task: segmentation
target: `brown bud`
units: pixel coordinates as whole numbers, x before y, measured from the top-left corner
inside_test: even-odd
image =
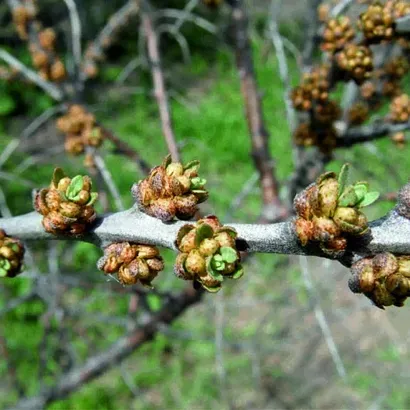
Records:
[[[70,218],[76,218],[80,216],[81,211],[81,207],[77,204],[73,202],[61,202],[60,206],[60,210],[61,214]]]
[[[138,256],[139,257],[144,259],[148,259],[153,258],[159,255],[159,251],[158,250],[155,246],[143,245],[137,245],[136,250],[137,248]]]
[[[218,250],[220,246],[217,240],[215,239],[209,239],[205,238],[201,243],[199,247],[199,249],[200,253],[204,256],[210,256],[215,254]]]
[[[220,231],[222,232],[218,232],[214,237],[214,239],[218,242],[220,247],[228,247],[235,248],[235,238],[229,233],[225,231]]]
[[[198,250],[194,249],[194,250],[190,251],[186,259],[185,264],[185,269],[190,273],[195,276],[202,276],[206,274],[206,264],[205,259],[200,253]]]
[[[45,50],[52,51],[54,48],[56,37],[56,35],[53,29],[49,28],[48,28],[46,29],[45,29],[40,32],[38,37],[41,47],[45,49]]]

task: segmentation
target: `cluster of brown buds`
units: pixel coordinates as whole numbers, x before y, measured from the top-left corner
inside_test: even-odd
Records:
[[[371,50],[369,47],[362,45],[358,45],[350,43],[336,55],[336,62],[339,68],[342,72],[343,78],[346,80],[353,80],[358,84],[362,84],[367,79],[371,78],[373,67],[373,55]]]
[[[354,28],[353,28],[349,17],[345,16],[342,16],[338,18],[330,19],[325,26],[322,38],[323,40],[321,46],[321,50],[328,52],[334,52],[341,49],[354,38],[355,34]]]
[[[56,35],[54,30],[50,28],[46,28],[38,33],[38,37],[36,41],[29,44],[29,50],[32,58],[33,66],[37,69],[40,76],[44,79],[58,82],[64,80],[66,77],[66,69],[64,64],[60,58],[55,54],[55,47]]]
[[[410,294],[410,256],[396,256],[390,253],[381,253],[371,257],[367,257],[360,260],[354,264],[351,269],[353,275],[349,280],[349,287],[355,293],[363,293],[378,307],[382,309],[386,306],[394,305],[399,307],[403,306],[406,299]]]
[[[302,123],[295,129],[293,137],[296,145],[308,147],[311,146],[316,146],[325,154],[329,155],[337,145],[337,133],[332,124],[328,123],[323,126],[315,126],[310,123]]]
[[[66,79],[66,69],[62,60],[57,56],[55,48],[56,38],[56,32],[51,28],[41,29],[41,25],[36,19],[36,7],[32,1],[24,2],[20,5],[13,7],[12,12],[13,20],[18,34],[21,39],[25,41],[29,41],[29,50],[31,55],[33,66],[37,69],[40,76],[44,79],[58,82]]]
[[[323,64],[313,68],[311,72],[303,75],[301,84],[292,90],[291,94],[291,98],[294,108],[298,111],[309,114],[309,121],[303,121],[296,129],[294,133],[294,140],[297,145],[310,146],[318,146],[321,151],[328,154],[335,148],[337,136],[333,123],[341,116],[341,111],[338,103],[329,99],[330,84],[329,79],[330,74],[328,65]]]
[[[392,122],[397,123],[401,123],[409,121],[410,115],[410,97],[406,94],[402,94],[402,95],[395,97],[391,103],[390,108],[389,118]]]
[[[29,2],[28,4],[24,4],[17,6],[12,9],[12,18],[18,34],[21,39],[26,40],[28,39],[28,26],[31,21],[35,18],[37,11],[33,3]]]
[[[318,243],[322,251],[331,256],[340,256],[346,248],[349,236],[360,236],[366,233],[368,229],[367,217],[359,210],[373,203],[379,196],[379,192],[369,192],[367,182],[358,182],[353,185],[347,185],[348,171],[348,166],[346,163],[342,168],[337,179],[336,173],[329,172],[320,176],[316,182],[297,195],[294,200],[294,206],[297,216],[295,223],[295,230],[303,247],[312,242]]]
[[[329,96],[329,88],[330,84],[328,79],[329,75],[329,67],[326,65],[321,65],[316,67],[309,73],[304,73],[300,85],[293,89],[291,93],[291,98],[294,108],[299,111],[310,111],[315,103],[322,104],[327,103]]]
[[[363,123],[368,119],[369,113],[369,107],[367,103],[359,101],[353,104],[348,111],[348,120],[350,124],[354,125],[358,125]]]
[[[151,282],[164,267],[163,259],[160,255],[159,251],[155,246],[143,245],[125,242],[111,244],[104,249],[104,255],[97,263],[98,268],[106,274],[117,274],[118,281],[124,285],[131,285],[139,283],[144,286],[152,288]]]
[[[394,34],[392,9],[378,2],[370,5],[365,12],[360,15],[359,26],[368,42],[379,42],[383,40],[391,40]]]
[[[236,248],[236,243],[237,233],[233,228],[221,225],[217,217],[213,216],[208,216],[198,221],[195,225],[186,225],[181,228],[178,233],[176,243],[177,248],[181,252],[177,257],[174,269],[176,276],[185,280],[191,280],[199,284],[209,292],[216,292],[221,289],[222,283],[225,278],[240,278],[243,274],[243,269],[240,260],[240,255]]]
[[[60,168],[56,168],[49,188],[39,190],[35,193],[34,202],[34,206],[35,210],[44,216],[42,222],[46,231],[53,234],[64,234],[79,235],[85,232],[88,227],[94,222],[96,215],[93,205],[98,197],[98,193],[92,192],[92,180],[87,176],[78,175],[71,179],[66,176]]]
[[[9,237],[6,234],[3,230],[0,230],[0,277],[9,277],[11,278],[16,276],[21,272],[23,268],[24,248],[21,242],[15,238]]]
[[[95,116],[87,111],[83,106],[74,104],[76,105],[71,105],[66,114],[58,118],[56,124],[58,129],[65,134],[65,148],[66,152],[74,155],[78,155],[84,152],[86,146],[97,147],[101,145],[103,140],[102,131],[100,127],[96,125]]]
[[[120,33],[123,27],[129,27],[130,22],[132,17],[138,13],[140,7],[132,7],[126,6],[120,10],[122,10],[120,17],[115,15],[113,15],[97,40],[89,43],[86,48],[81,68],[83,78],[95,78],[99,73],[99,69],[98,64],[102,62],[106,59],[105,51],[116,41],[120,40]]]
[[[165,222],[173,220],[175,217],[179,219],[186,220],[192,218],[198,210],[197,205],[205,201],[208,197],[208,193],[205,188],[206,180],[198,176],[199,161],[192,161],[184,166],[180,162],[171,162],[171,156],[167,156],[162,164],[152,169],[148,177],[134,184],[131,190],[133,196],[140,210],[149,215],[157,218]]]

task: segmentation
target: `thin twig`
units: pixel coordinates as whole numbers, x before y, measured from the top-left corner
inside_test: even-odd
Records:
[[[71,27],[72,41],[72,51],[74,59],[76,75],[78,75],[80,68],[82,59],[81,42],[81,23],[78,12],[76,4],[74,0],[63,0],[68,8]]]
[[[270,154],[269,145],[269,135],[264,122],[262,104],[257,85],[250,41],[248,34],[248,21],[245,8],[241,1],[236,1],[232,7],[232,19],[234,24],[236,61],[240,79],[242,92],[246,111],[246,115],[252,146],[252,155],[255,166],[259,173],[263,205],[262,218],[269,221],[273,221],[283,217],[287,212],[279,197],[279,185],[275,175],[275,169],[273,160]]]
[[[168,98],[165,85],[165,82],[161,66],[157,34],[154,29],[150,15],[148,11],[145,11],[142,16],[142,22],[147,42],[147,46],[154,86],[154,92],[157,102],[161,121],[162,129],[168,149],[172,157],[173,161],[180,161],[180,156],[174,133]]]
[[[312,303],[315,316],[325,339],[326,343],[339,375],[344,380],[346,380],[347,374],[331,331],[320,303],[320,298],[313,285],[310,273],[307,258],[304,256],[300,256],[299,261],[302,273],[303,280],[305,287],[309,294]]]
[[[174,321],[187,309],[198,302],[201,298],[203,292],[194,290],[190,285],[176,297],[164,304],[163,308],[156,315],[151,315],[148,321],[142,326],[137,328],[126,336],[120,338],[105,351],[88,358],[84,365],[76,368],[63,375],[53,386],[44,388],[36,397],[24,399],[16,404],[14,409],[33,409],[43,408],[48,404],[65,397],[99,376],[131,355],[134,351],[153,338],[163,324],[170,324]]]
[[[97,168],[109,190],[115,202],[117,210],[124,210],[125,208],[124,204],[122,200],[121,195],[114,181],[110,172],[106,166],[105,162],[101,156],[95,153],[93,156],[95,164]]]
[[[34,71],[30,69],[23,64],[17,59],[5,50],[0,48],[0,59],[1,59],[20,72],[27,78],[41,88],[50,96],[57,101],[63,101],[63,93],[61,89],[55,85],[47,81],[42,78]]]
[[[149,164],[143,159],[137,151],[128,144],[120,139],[110,130],[100,124],[99,125],[102,129],[103,134],[104,138],[112,142],[116,148],[117,152],[131,159],[136,162],[140,169],[143,174],[148,174],[151,168]]]
[[[89,64],[94,65],[96,61],[102,59],[104,55],[104,51],[108,46],[112,44],[112,36],[119,31],[121,27],[125,26],[131,17],[135,15],[139,12],[140,4],[140,0],[128,0],[119,10],[110,17],[108,22],[100,32],[95,39],[87,48],[85,51],[83,66],[85,67]],[[84,70],[81,74],[81,80],[86,81],[89,76]]]

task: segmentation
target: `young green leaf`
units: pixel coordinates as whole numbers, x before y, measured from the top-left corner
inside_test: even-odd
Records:
[[[342,166],[342,167],[338,177],[338,181],[339,185],[338,192],[339,197],[341,196],[345,189],[347,183],[349,171],[349,164],[347,163]]]
[[[344,207],[351,207],[356,205],[358,201],[358,199],[354,189],[353,186],[348,186],[339,198],[338,203],[339,206]]]
[[[76,197],[82,189],[84,185],[83,177],[80,175],[76,175],[71,181],[71,182],[66,191],[66,195],[68,199],[75,200],[74,197]]]
[[[195,177],[191,179],[191,190],[199,189],[203,187],[206,183],[207,182],[206,179],[198,177]]]
[[[198,160],[194,160],[192,161],[191,161],[184,166],[184,171],[189,170],[196,170],[199,168],[200,162]]]
[[[0,277],[5,277],[7,274],[7,270],[2,268],[1,266],[0,269]]]
[[[370,205],[376,201],[379,198],[380,194],[379,192],[373,191],[372,192],[368,192],[363,199],[359,204],[359,207],[365,207]]]
[[[227,263],[234,263],[238,258],[237,252],[232,248],[230,247],[222,247],[221,246],[220,251],[223,261],[224,261]]]
[[[12,243],[8,244],[8,247],[14,251],[12,252],[18,253],[20,249],[17,243]]]
[[[55,188],[57,186],[59,182],[59,181],[65,177],[65,175],[64,171],[60,168],[55,168],[53,173],[52,182]]]
[[[367,193],[368,189],[368,186],[364,184],[358,183],[356,183],[353,188],[358,199],[358,202],[362,201]]]
[[[207,291],[211,293],[215,293],[219,291],[221,289],[221,285],[220,284],[214,287],[209,287],[203,284],[202,283],[203,288],[207,290]]]
[[[244,273],[244,270],[242,266],[240,264],[238,268],[232,275],[233,280],[234,279],[238,279],[242,277]]]
[[[165,169],[168,165],[170,165],[172,161],[172,158],[170,154],[168,154],[165,158],[162,165],[164,166]]]
[[[88,201],[87,205],[90,206],[94,204],[98,198],[98,193],[94,192],[92,192],[90,196],[90,200]]]
[[[202,241],[207,238],[211,238],[213,235],[213,230],[211,226],[205,223],[203,224],[197,228],[195,239],[195,245],[198,246],[199,246]]]
[[[219,281],[223,281],[223,277],[218,271],[215,266],[215,262],[213,257],[208,257],[206,261],[207,269],[207,273],[208,273],[215,279]]]

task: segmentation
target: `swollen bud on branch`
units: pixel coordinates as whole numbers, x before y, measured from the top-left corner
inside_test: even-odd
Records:
[[[174,269],[176,276],[185,280],[192,280],[201,284],[201,286],[210,292],[216,292],[221,289],[222,283],[225,278],[240,278],[243,274],[243,269],[240,260],[240,255],[236,248],[236,244],[237,232],[232,228],[221,225],[217,217],[213,216],[209,216],[199,220],[195,225],[186,225],[181,228],[178,233],[176,243],[177,248],[181,252],[177,257]]]
[[[305,246],[311,242],[317,242],[324,253],[337,258],[345,251],[349,237],[354,236],[360,236],[366,233],[368,229],[367,217],[359,209],[373,203],[378,197],[380,193],[368,191],[368,184],[364,182],[358,182],[353,185],[347,185],[348,171],[348,165],[344,164],[337,179],[335,173],[329,172],[320,176],[317,181],[295,197],[294,206],[298,217],[295,221],[295,229],[301,243]]]
[[[350,21],[349,17],[345,16],[341,16],[335,19],[330,19],[327,23],[323,33],[323,41],[321,45],[321,50],[328,52],[333,52],[341,49],[354,38],[355,32]]]
[[[382,309],[386,306],[394,305],[399,307],[403,306],[406,299],[410,294],[410,256],[396,256],[390,253],[381,253],[371,257],[364,258],[354,264],[351,269],[353,275],[349,280],[349,287],[355,293],[363,293],[378,307]]]
[[[0,230],[0,277],[14,277],[21,273],[23,266],[24,248],[21,242],[15,238],[9,237],[6,234],[3,230]]]
[[[385,6],[378,2],[373,3],[375,4],[370,5],[366,11],[360,15],[359,26],[368,42],[377,43],[383,40],[392,40],[394,33],[393,22],[393,16],[391,8]]]
[[[158,250],[155,246],[142,245],[126,242],[114,243],[104,249],[104,255],[97,263],[98,268],[106,274],[116,273],[119,281],[124,285],[131,285],[139,283],[147,287],[152,288],[151,282],[158,274],[164,268],[164,264]]]
[[[61,168],[55,168],[53,178],[49,188],[40,190],[35,193],[34,202],[34,206],[35,210],[44,216],[42,223],[46,231],[53,234],[66,234],[77,235],[81,234],[94,222],[96,215],[93,205],[98,197],[98,193],[92,192],[92,182],[90,177],[78,175],[71,179],[65,175]]]
[[[373,69],[373,55],[370,47],[357,45],[350,43],[341,51],[336,56],[336,61],[339,68],[343,72],[345,80],[354,80],[358,84],[362,84],[367,79],[371,77]]]
[[[134,184],[131,190],[132,194],[135,199],[139,209],[144,212],[165,222],[173,220],[175,217],[182,220],[186,220],[192,218],[198,210],[197,204],[205,201],[208,197],[208,193],[204,186],[207,180],[198,177],[199,161],[192,161],[184,166],[180,163],[176,162],[171,162],[171,157],[167,156],[162,165],[153,168],[147,178]]]

